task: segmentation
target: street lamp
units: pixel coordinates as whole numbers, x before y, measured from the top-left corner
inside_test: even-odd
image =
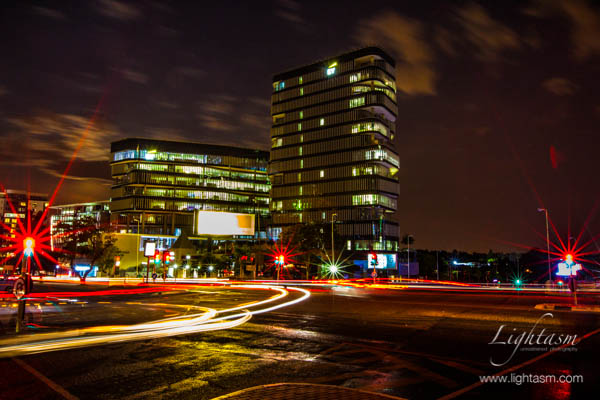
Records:
[[[407,275],[407,279],[410,279],[410,238],[414,236],[409,234],[407,236]]]
[[[547,253],[548,273],[548,278],[550,282],[551,285],[552,283],[551,268],[549,245],[549,234],[548,213],[548,209],[544,208],[538,208],[537,211],[539,212],[543,212],[545,213],[546,225],[547,248]]]
[[[333,265],[335,257],[334,252],[334,223],[337,216],[336,212],[332,214],[331,225],[331,236],[332,254],[331,262]]]
[[[137,239],[136,258],[136,278],[138,277],[139,271],[139,257],[140,239],[140,235],[139,228],[140,220],[138,219],[133,219],[134,222],[137,222]]]

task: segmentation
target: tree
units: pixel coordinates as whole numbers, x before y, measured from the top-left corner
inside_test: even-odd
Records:
[[[98,225],[96,220],[92,217],[84,217],[75,220],[70,224],[62,222],[57,225],[57,231],[59,232],[57,236],[57,245],[64,250],[62,257],[63,262],[67,262],[74,273],[79,276],[83,283],[92,270],[94,266],[98,266],[101,272],[106,272],[112,270],[116,256],[121,256],[124,254],[115,244],[116,238]],[[74,260],[78,258],[87,258],[90,264],[90,268],[82,274],[75,270]]]

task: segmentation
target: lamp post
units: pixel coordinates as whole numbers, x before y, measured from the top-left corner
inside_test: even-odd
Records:
[[[331,225],[331,237],[332,253],[331,264],[333,265],[335,257],[334,248],[334,223],[337,216],[336,212],[332,214]]]
[[[136,258],[136,279],[138,276],[139,272],[138,267],[139,269],[139,257],[140,237],[140,231],[139,233],[140,220],[138,219],[133,219],[134,222],[137,222],[137,239]]]
[[[540,212],[545,212],[546,228],[547,248],[547,252],[548,274],[548,280],[550,281],[550,285],[552,285],[551,267],[549,245],[549,234],[548,213],[548,209],[544,208],[538,208],[537,211]]]
[[[408,234],[407,237],[407,275],[407,279],[410,279],[410,238],[413,237],[412,235]]]

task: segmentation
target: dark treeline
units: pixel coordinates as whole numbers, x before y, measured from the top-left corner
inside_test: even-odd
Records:
[[[415,257],[419,263],[420,277],[427,279],[438,279],[438,265],[439,267],[439,280],[452,280],[466,282],[492,282],[496,280],[501,282],[512,283],[519,279],[521,283],[536,283],[545,282],[548,278],[548,264],[546,252],[535,249],[523,253],[502,253],[490,251],[486,253],[470,253],[456,250],[450,251],[423,250],[411,251],[411,257]],[[579,279],[591,279],[600,276],[600,256],[585,257],[591,261],[582,263],[584,270],[579,275]],[[558,261],[554,260],[550,262],[554,272],[556,270],[556,265]],[[551,255],[551,259],[556,257]]]

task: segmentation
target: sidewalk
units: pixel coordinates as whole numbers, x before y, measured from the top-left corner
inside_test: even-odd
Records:
[[[399,397],[356,389],[352,389],[338,386],[314,384],[300,383],[278,383],[274,384],[251,387],[212,399],[213,400],[262,400],[266,399],[273,400],[317,400],[321,399],[352,400],[366,400],[375,399],[386,400],[384,399],[405,400]]]

